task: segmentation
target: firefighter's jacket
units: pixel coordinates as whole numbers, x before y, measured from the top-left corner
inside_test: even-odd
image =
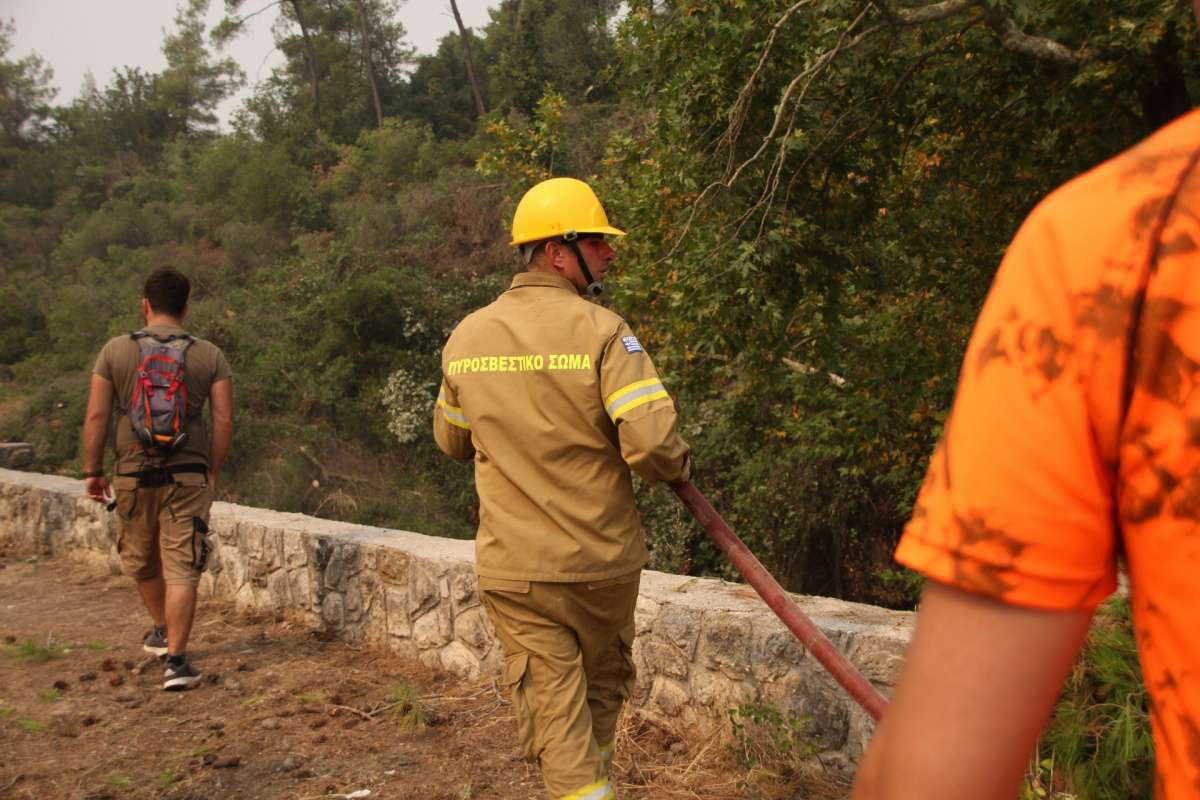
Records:
[[[689,449],[676,430],[676,410],[650,359],[626,323],[618,315],[579,296],[571,281],[550,273],[528,272],[516,275],[510,288],[491,304],[464,319],[449,338],[442,355],[443,382],[434,414],[434,435],[443,452],[462,461],[473,459],[481,512],[476,544],[476,569],[480,576],[533,581],[593,581],[623,575],[645,566],[648,554],[633,492],[630,467],[648,481],[679,482],[689,477]]]

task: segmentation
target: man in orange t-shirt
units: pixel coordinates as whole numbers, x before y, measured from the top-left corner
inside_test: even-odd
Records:
[[[895,558],[929,578],[909,654],[890,706],[861,765],[855,799],[1011,800],[1097,605],[1116,588],[1118,552],[1127,558],[1133,616],[1145,682],[1150,692],[1159,800],[1200,798],[1200,434],[1200,112],[1191,112],[1132,149],[1057,190],[1029,216],[1006,254],[967,351],[951,419],[935,455]]]

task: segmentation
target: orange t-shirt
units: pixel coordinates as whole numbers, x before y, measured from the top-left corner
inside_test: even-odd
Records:
[[[1200,796],[1200,170],[1200,112],[1191,112],[1125,153],[1063,186],[1035,209],[1010,245],[970,341],[951,418],[933,457],[911,520],[896,552],[897,560],[935,580],[1013,604],[1048,609],[1091,609],[1115,589],[1119,549],[1127,557],[1134,622],[1145,682],[1150,692],[1157,763],[1157,797],[1175,800]]]

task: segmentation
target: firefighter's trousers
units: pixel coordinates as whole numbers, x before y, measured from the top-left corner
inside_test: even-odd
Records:
[[[620,577],[591,583],[530,582],[479,577],[480,594],[505,651],[505,682],[510,688],[524,757],[538,760],[550,798],[598,800],[615,797],[607,775],[619,712],[633,685],[635,671],[630,653],[635,631],[634,616],[641,570]]]

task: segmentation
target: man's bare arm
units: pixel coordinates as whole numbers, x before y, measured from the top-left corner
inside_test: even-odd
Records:
[[[98,473],[104,469],[104,450],[107,439],[109,422],[112,410],[113,396],[113,384],[108,379],[93,373],[91,377],[90,389],[83,430],[83,466],[85,472]],[[85,492],[88,497],[98,502],[107,502],[108,484],[103,474],[85,479]]]
[[[227,378],[213,384],[210,390],[210,404],[213,426],[210,457],[210,483],[214,490],[222,467],[230,448],[233,429],[233,399],[232,380]]]
[[[890,706],[861,763],[853,800],[1011,800],[1016,796],[1027,762],[1087,631],[1092,611],[1046,611],[1013,606],[931,582],[924,592],[914,637]]]

